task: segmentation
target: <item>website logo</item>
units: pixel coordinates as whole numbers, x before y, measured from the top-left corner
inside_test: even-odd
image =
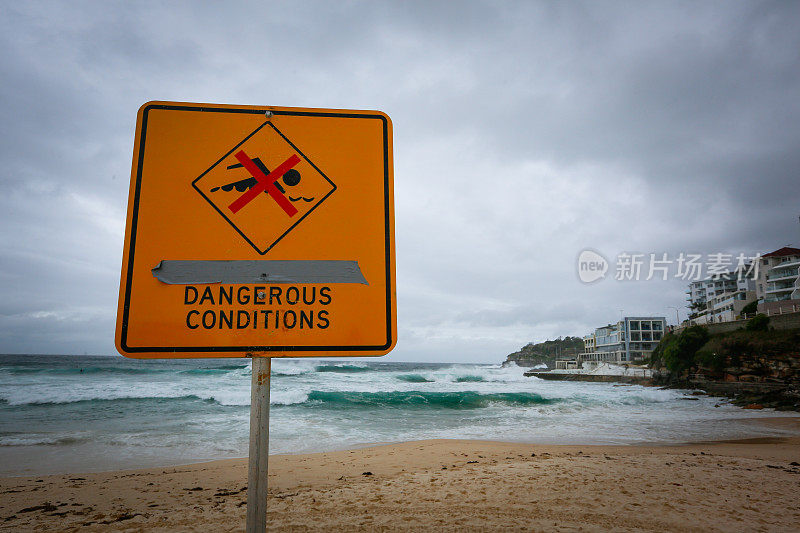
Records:
[[[577,270],[580,281],[587,284],[595,282],[604,278],[609,268],[609,264],[605,257],[589,248],[580,252],[577,262]]]

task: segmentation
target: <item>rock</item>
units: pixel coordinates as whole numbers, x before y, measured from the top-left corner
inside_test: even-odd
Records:
[[[742,407],[745,409],[763,409],[764,407],[762,404],[752,403]]]
[[[42,511],[49,512],[57,510],[57,506],[56,506],[49,502],[45,502],[44,504],[21,509],[18,513],[25,513],[37,511]]]

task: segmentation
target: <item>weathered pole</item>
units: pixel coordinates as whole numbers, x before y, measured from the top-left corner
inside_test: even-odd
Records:
[[[246,533],[262,533],[266,532],[267,512],[269,435],[270,380],[271,368],[271,358],[267,357],[252,356],[251,406],[250,421],[249,462],[247,498],[247,512]]]

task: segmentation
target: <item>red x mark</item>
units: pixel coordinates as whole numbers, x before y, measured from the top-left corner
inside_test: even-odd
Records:
[[[298,211],[284,195],[277,188],[274,183],[277,180],[293,167],[300,162],[300,159],[295,153],[266,176],[248,156],[241,150],[235,154],[236,159],[243,165],[243,167],[259,182],[227,207],[234,213],[236,213],[261,193],[266,190],[270,195],[286,213],[290,217],[294,216]]]

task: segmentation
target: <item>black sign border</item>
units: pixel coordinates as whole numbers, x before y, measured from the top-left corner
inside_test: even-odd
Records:
[[[131,221],[124,303],[120,337],[120,347],[126,354],[149,353],[186,353],[187,359],[193,353],[241,352],[243,358],[247,353],[258,352],[338,352],[345,351],[364,352],[389,350],[393,343],[392,312],[393,308],[392,288],[391,214],[388,124],[387,118],[383,114],[285,110],[266,108],[262,109],[171,104],[154,104],[146,104],[142,110],[142,120],[140,133],[136,180]],[[384,201],[386,300],[386,343],[382,345],[318,346],[222,346],[132,347],[127,344],[128,325],[139,206],[148,116],[151,110],[210,112],[262,115],[269,111],[274,115],[364,119],[380,119],[383,127],[384,184]]]

